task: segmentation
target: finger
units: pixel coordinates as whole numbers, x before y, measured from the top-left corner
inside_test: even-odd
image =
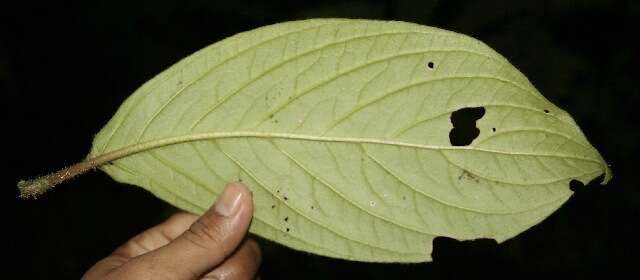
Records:
[[[135,236],[119,247],[109,256],[99,261],[85,273],[83,279],[92,279],[101,278],[122,265],[132,258],[139,256],[166,245],[188,229],[191,224],[198,218],[195,215],[183,212],[180,212],[173,215],[162,223],[151,228]]]
[[[239,183],[234,183],[227,186],[214,205],[191,225],[186,231],[164,247],[140,256],[132,260],[123,266],[127,271],[130,267],[135,270],[145,270],[142,274],[157,276],[152,278],[197,279],[227,258],[237,247],[244,237],[250,223],[253,209],[250,191],[243,185]]]
[[[261,252],[259,247],[255,240],[247,239],[234,254],[211,272],[203,276],[202,279],[253,279],[257,273],[261,260]]]
[[[173,215],[168,219],[162,223],[155,226],[137,235],[115,250],[111,255],[128,258],[133,258],[157,249],[166,245],[183,233],[199,218],[195,215],[183,212],[180,212]]]

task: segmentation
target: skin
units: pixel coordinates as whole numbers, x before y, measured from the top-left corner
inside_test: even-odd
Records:
[[[227,186],[214,205],[200,217],[186,213],[177,213],[164,222],[149,229],[132,238],[107,257],[101,260],[88,270],[82,279],[88,280],[119,279],[254,279],[261,261],[261,252],[256,242],[246,237],[253,211],[252,196],[247,187],[240,183],[232,183]]]

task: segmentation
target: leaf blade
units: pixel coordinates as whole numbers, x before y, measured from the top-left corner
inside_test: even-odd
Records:
[[[242,33],[204,49],[171,67],[136,91],[96,137],[90,157],[128,148],[138,151],[101,168],[118,181],[142,186],[166,201],[190,212],[201,213],[207,208],[225,183],[241,179],[252,188],[256,212],[251,231],[296,249],[346,259],[386,262],[416,262],[430,260],[431,240],[440,235],[461,239],[486,237],[502,241],[541,221],[569,198],[568,180],[587,181],[604,172],[609,179],[608,167],[567,113],[547,101],[507,60],[477,40],[451,32],[406,23],[332,19],[284,23]],[[449,117],[452,112],[465,107],[484,107],[487,113],[476,122],[481,134],[468,146],[452,146],[447,136],[452,127]],[[424,65],[435,62],[433,71]]]

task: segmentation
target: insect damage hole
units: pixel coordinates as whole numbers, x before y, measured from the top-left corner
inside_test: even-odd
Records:
[[[585,185],[581,182],[578,180],[574,179],[570,181],[569,186],[570,190],[575,193],[575,192],[582,191],[580,190],[584,189]]]
[[[485,115],[485,107],[469,107],[460,109],[452,113],[450,118],[453,126],[449,134],[450,143],[454,146],[466,146],[472,143],[473,140],[478,137],[480,132],[475,123]]]
[[[594,178],[586,184],[581,181],[577,179],[572,179],[569,183],[569,189],[576,194],[580,195],[581,193],[585,193],[589,189],[595,189],[593,188],[599,185],[600,185],[603,180],[604,180],[605,174],[601,174],[601,175],[595,178]]]
[[[435,65],[433,61],[428,61],[430,62],[427,62],[426,66],[427,70],[431,71],[435,69]]]

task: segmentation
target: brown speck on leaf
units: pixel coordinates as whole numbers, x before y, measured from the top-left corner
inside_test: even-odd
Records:
[[[466,170],[462,170],[462,173],[458,176],[458,180],[462,180],[464,179],[475,182],[475,183],[479,183],[479,179],[473,174],[469,172]]]
[[[288,222],[288,219],[290,218],[286,217],[284,219],[285,222]]]

